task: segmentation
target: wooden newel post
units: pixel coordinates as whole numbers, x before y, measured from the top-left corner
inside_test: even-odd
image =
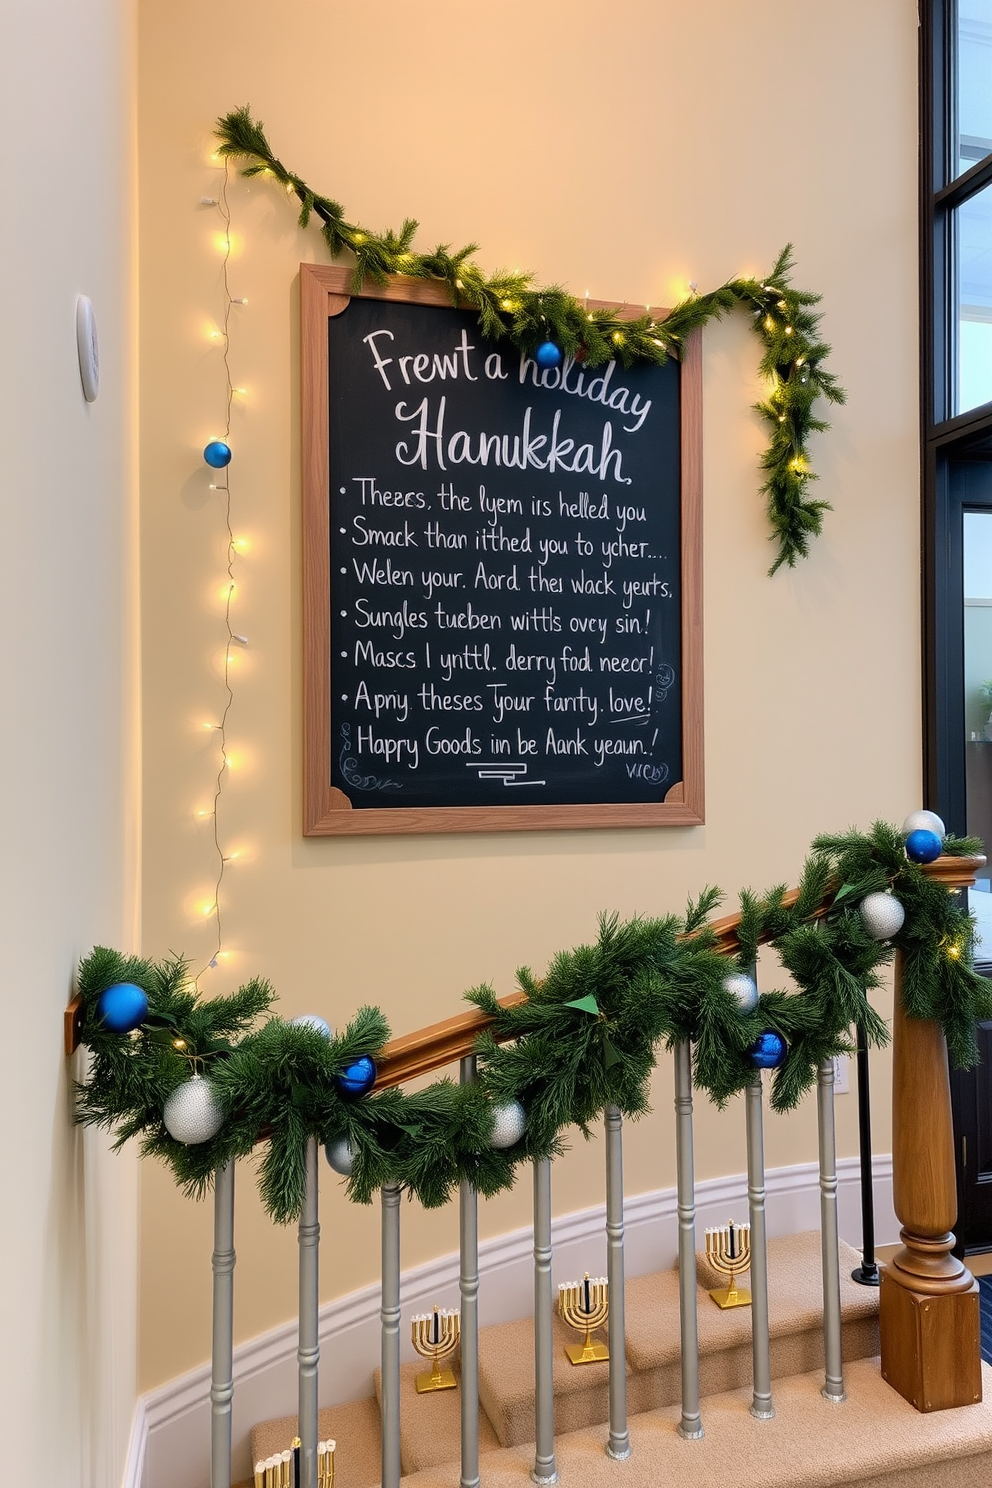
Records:
[[[946,1042],[938,1023],[908,1018],[903,1007],[901,956],[896,955],[893,1036],[893,1187],[895,1212],[900,1221],[903,1247],[882,1271],[880,1305],[882,1377],[919,1411],[926,1412],[977,1403],[982,1397],[978,1285],[962,1262],[952,1255],[957,1208],[952,1123]],[[974,882],[974,874],[985,858],[941,858],[925,870],[954,890]]]

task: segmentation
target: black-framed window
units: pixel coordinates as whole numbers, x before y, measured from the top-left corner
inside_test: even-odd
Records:
[[[925,800],[956,833],[975,833],[992,846],[992,0],[921,0],[921,393],[924,589]],[[992,1023],[976,1030],[986,1060],[978,1070],[951,1072],[958,1213],[957,1252],[992,1249],[992,1152],[987,1135],[991,1103]],[[992,975],[992,881],[987,869],[967,897],[977,923],[976,956],[980,970]]]
[[[992,527],[992,0],[924,0],[921,9],[921,418],[923,438],[926,800],[957,833],[973,829],[992,842],[992,737],[992,727],[982,717],[984,682],[992,682],[992,628],[984,661],[984,622],[992,622],[992,542],[984,542]],[[981,772],[987,763],[990,789],[984,791]]]

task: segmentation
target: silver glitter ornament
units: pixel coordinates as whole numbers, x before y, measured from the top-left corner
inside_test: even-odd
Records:
[[[514,1145],[523,1137],[526,1127],[526,1114],[522,1105],[514,1100],[494,1106],[493,1110],[494,1120],[493,1131],[489,1146],[496,1149],[505,1149]]]
[[[926,810],[918,810],[911,813],[905,820],[902,826],[902,834],[904,838],[918,830],[924,830],[932,832],[942,840],[946,834],[946,828],[944,822],[936,813]]]
[[[866,896],[859,905],[859,912],[866,931],[874,939],[881,941],[889,939],[898,933],[905,921],[905,911],[901,903],[894,895],[884,892],[876,892]]]
[[[759,996],[758,989],[753,979],[744,973],[733,973],[728,975],[723,979],[722,988],[734,997],[743,1013],[750,1013],[757,1005]]]
[[[299,1016],[290,1020],[290,1026],[310,1027],[322,1034],[330,1041],[335,1037],[335,1031],[323,1017],[313,1014]]]
[[[343,1176],[350,1176],[354,1163],[354,1151],[348,1138],[342,1135],[325,1144],[325,1156],[330,1167],[337,1173]]]
[[[197,1074],[177,1087],[166,1100],[163,1110],[163,1122],[171,1137],[185,1145],[197,1145],[210,1140],[219,1132],[224,1120],[224,1113],[209,1082]]]

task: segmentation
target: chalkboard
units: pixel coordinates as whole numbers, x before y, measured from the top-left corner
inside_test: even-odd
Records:
[[[487,342],[473,313],[455,308],[438,287],[402,281],[352,297],[344,270],[302,266],[304,523],[305,829],[308,835],[701,823],[702,819],[699,345],[679,363],[624,369],[619,361],[591,369],[575,359],[545,370],[508,342]]]

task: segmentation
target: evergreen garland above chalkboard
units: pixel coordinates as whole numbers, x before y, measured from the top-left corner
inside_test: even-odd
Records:
[[[163,1158],[186,1193],[202,1194],[218,1167],[259,1147],[259,1189],[268,1212],[279,1223],[298,1217],[304,1197],[306,1140],[346,1145],[352,1157],[349,1197],[367,1203],[385,1182],[398,1182],[428,1206],[444,1204],[464,1177],[486,1196],[511,1186],[520,1163],[561,1152],[569,1126],[585,1130],[611,1104],[632,1119],[648,1111],[649,1079],[660,1047],[691,1041],[695,1083],[721,1105],[753,1080],[755,1041],[771,1036],[788,1047],[772,1084],[772,1108],[790,1111],[815,1081],[820,1061],[850,1050],[851,1024],[860,1024],[873,1045],[885,1044],[888,1031],[867,1000],[897,946],[903,953],[903,998],[908,1015],[940,1022],[955,1066],[976,1064],[975,1021],[992,1018],[992,986],[971,965],[972,922],[953,894],[908,859],[898,830],[879,823],[868,833],[816,839],[795,897],[778,887],[763,896],[743,893],[738,956],[729,961],[707,919],[721,894],[706,889],[682,916],[627,921],[604,916],[597,943],[557,955],[542,980],[518,973],[527,1001],[502,1008],[488,986],[467,993],[470,1001],[494,1017],[492,1027],[478,1039],[479,1080],[461,1087],[444,1078],[417,1092],[362,1090],[341,1076],[375,1058],[390,1035],[383,1013],[366,1005],[338,1035],[319,1019],[254,1023],[274,1001],[269,985],[256,979],[226,998],[200,999],[181,960],[156,963],[100,947],[80,964],[81,1036],[93,1055],[87,1080],[77,1087],[77,1120],[114,1130],[117,1146],[139,1136],[142,1154]],[[763,938],[770,940],[798,990],[741,998],[737,989]],[[217,1116],[206,1132],[178,1140],[167,1125],[169,1101],[192,1087]],[[142,1005],[115,1028],[108,1025],[107,998],[124,984]],[[895,909],[901,926],[882,941],[865,908],[872,897]],[[508,1146],[495,1146],[494,1123],[516,1101],[521,1121]],[[977,840],[945,838],[945,854],[977,853]]]
[[[613,308],[590,308],[558,286],[537,287],[530,274],[503,272],[486,275],[472,257],[479,245],[469,244],[456,250],[444,244],[425,254],[412,248],[418,222],[407,218],[400,229],[377,233],[347,220],[342,205],[318,193],[274,155],[262,125],[245,105],[217,119],[218,154],[240,162],[243,176],[270,175],[301,202],[299,221],[302,228],[316,215],[332,259],[348,249],[354,256],[353,288],[357,293],[367,279],[381,286],[391,274],[440,281],[450,288],[453,304],[476,311],[483,334],[492,340],[507,338],[528,355],[549,340],[567,357],[595,366],[614,358],[626,366],[639,362],[662,364],[671,356],[678,357],[689,333],[739,306],[748,311],[763,348],[759,371],[772,383],[767,397],[754,406],[769,427],[770,439],[761,461],[766,477],[762,488],[778,554],[769,572],[808,554],[810,540],[820,533],[829,502],[809,497],[809,483],[817,478],[810,465],[808,437],[830,426],[812,413],[818,397],[839,405],[846,394],[825,364],[831,348],[819,339],[819,315],[811,310],[821,296],[791,287],[792,245],[785,246],[765,280],[736,277],[715,290],[683,300],[661,321],[646,313],[630,320]]]

